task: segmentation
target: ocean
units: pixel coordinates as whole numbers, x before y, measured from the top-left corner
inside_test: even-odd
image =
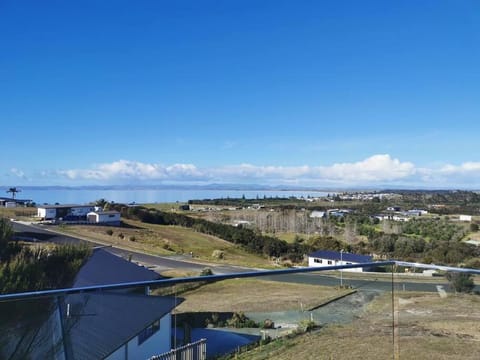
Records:
[[[268,197],[322,197],[327,196],[328,192],[316,191],[272,190],[243,190],[187,189],[115,189],[61,188],[31,188],[22,189],[17,195],[17,199],[30,199],[38,205],[49,204],[86,204],[100,199],[104,199],[110,202],[130,204],[131,203],[141,204],[148,203],[167,203],[186,202],[190,200],[212,199],[223,198],[240,198],[243,196],[248,199]]]

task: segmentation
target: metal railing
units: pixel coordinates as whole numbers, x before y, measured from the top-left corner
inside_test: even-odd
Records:
[[[149,360],[206,360],[206,339],[201,339],[197,341],[177,348],[165,353],[151,357]]]

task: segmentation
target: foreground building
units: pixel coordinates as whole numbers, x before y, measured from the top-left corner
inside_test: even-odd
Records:
[[[109,359],[113,360],[128,359],[147,359],[153,356],[170,351],[172,347],[172,311],[183,299],[175,297],[147,296],[148,291],[138,289],[142,291],[119,290],[109,291],[80,292],[54,298],[42,298],[26,300],[16,303],[0,303],[0,359]],[[112,284],[154,280],[159,279],[160,275],[148,269],[114,255],[103,249],[95,249],[91,256],[81,268],[73,284],[74,288]]]

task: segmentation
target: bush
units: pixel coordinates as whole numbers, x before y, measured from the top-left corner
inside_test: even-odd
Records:
[[[265,329],[274,329],[275,327],[274,321],[273,321],[270,319],[265,319],[262,325],[262,328]]]
[[[452,272],[448,272],[446,275],[451,287],[456,291],[454,292],[460,292],[471,293],[475,285],[471,274],[466,273]]]
[[[225,258],[225,255],[223,251],[221,250],[214,250],[212,254],[212,258],[216,259],[221,260]]]
[[[122,233],[119,233],[118,236],[120,239],[124,239],[125,237],[126,236]]]
[[[311,331],[312,330],[316,327],[317,327],[316,323],[313,321],[308,319],[304,319],[299,322],[297,329],[298,332],[302,332],[302,333]]]
[[[135,236],[130,236],[129,239],[130,241],[135,242],[136,240]]]
[[[106,234],[112,236],[113,234],[113,230],[111,229],[107,229],[106,232]]]
[[[200,276],[208,276],[213,275],[213,271],[209,268],[205,268],[201,271]]]
[[[230,327],[239,328],[257,328],[258,324],[254,321],[250,319],[242,312],[235,312],[232,316],[232,318],[231,318],[226,321],[226,325]]]

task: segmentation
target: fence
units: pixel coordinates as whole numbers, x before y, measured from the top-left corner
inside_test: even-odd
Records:
[[[206,339],[202,339],[197,341],[183,346],[162,354],[151,357],[149,360],[206,360]]]

